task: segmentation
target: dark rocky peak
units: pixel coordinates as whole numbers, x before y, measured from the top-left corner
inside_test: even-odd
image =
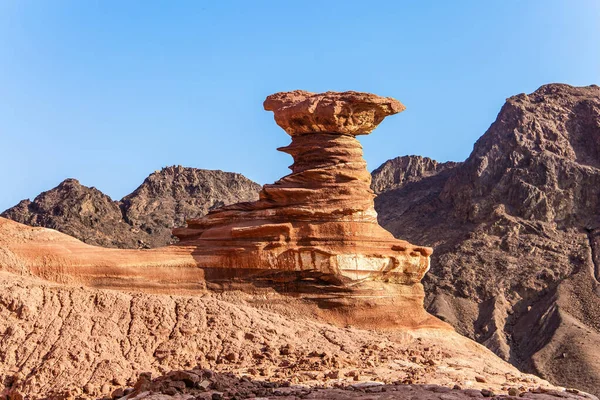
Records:
[[[519,150],[531,153],[548,152],[584,165],[589,164],[598,168],[600,161],[599,153],[600,147],[600,87],[594,85],[586,87],[574,87],[562,84],[549,84],[541,87],[530,95],[521,94],[508,98],[490,129],[475,143],[473,152],[466,162],[474,162],[500,148],[505,156],[511,155],[509,150]]]
[[[584,388],[597,393],[600,383],[599,353],[600,313],[600,156],[600,90],[598,86],[580,87],[553,84],[544,86],[529,95],[521,94],[508,99],[492,125],[478,141],[468,159],[451,169],[380,194],[375,201],[379,222],[397,236],[434,247],[430,270],[424,282],[428,310],[521,368],[540,373],[557,383]]]
[[[169,166],[153,173],[146,178],[142,184],[131,194],[123,198],[124,202],[143,193],[159,195],[171,195],[176,197],[182,194],[180,189],[186,189],[187,194],[200,193],[214,191],[219,191],[223,192],[241,190],[241,191],[250,190],[256,191],[260,190],[261,186],[238,173],[226,172],[219,170],[209,170],[176,166]]]
[[[37,196],[34,201],[24,200],[17,205],[5,211],[2,216],[28,225],[52,228],[75,237],[87,243],[106,247],[139,248],[163,246],[174,241],[171,231],[172,227],[185,225],[185,219],[199,217],[207,213],[210,209],[233,203],[257,199],[260,186],[240,174],[172,166],[152,173],[135,191],[117,203],[96,188],[83,186],[75,179],[67,179],[54,188]]]
[[[234,203],[256,200],[261,186],[237,173],[225,172],[218,170],[206,170],[176,166],[172,166],[153,173],[132,193],[123,198],[121,207],[127,220],[134,226],[151,233],[160,227],[172,228],[185,225],[187,219],[200,217],[208,213],[211,209]]]
[[[522,94],[507,99],[496,120],[476,143],[472,153],[461,168],[446,184],[441,196],[445,200],[452,201],[460,216],[475,221],[488,218],[494,211],[492,205],[503,204],[508,213],[519,217],[563,224],[572,224],[585,213],[592,214],[599,209],[600,205],[596,188],[600,187],[600,87],[594,85],[586,87],[574,87],[562,84],[551,84],[543,86],[530,95]]]
[[[59,216],[68,217],[77,215],[79,218],[91,216],[99,212],[107,212],[111,215],[116,213],[116,218],[121,219],[118,206],[111,198],[95,188],[82,185],[78,180],[70,178],[63,181],[53,189],[43,192],[36,197],[33,202],[26,200],[22,201],[15,207],[8,210],[2,214],[13,215],[17,206],[25,214],[39,213],[43,213],[54,216]],[[27,209],[22,207],[27,206]]]
[[[122,240],[122,236],[126,236],[130,228],[123,220],[119,205],[96,188],[82,185],[75,179],[66,179],[54,188],[38,195],[33,201],[26,200],[0,214],[4,217],[32,226],[40,226],[55,229],[80,239],[90,244],[112,247],[119,246]],[[135,240],[127,244],[134,247]]]
[[[451,162],[440,163],[427,157],[408,155],[388,160],[372,172],[372,181],[371,188],[378,194],[392,189],[396,189],[402,187],[407,183],[420,181],[424,178],[430,177],[448,169],[453,168],[460,163]]]

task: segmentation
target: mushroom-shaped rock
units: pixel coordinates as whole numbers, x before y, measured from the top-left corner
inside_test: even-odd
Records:
[[[285,290],[308,291],[330,304],[360,302],[366,297],[385,303],[403,324],[416,325],[432,319],[422,308],[423,290],[420,282],[429,267],[430,248],[417,246],[395,238],[378,224],[374,204],[374,192],[370,189],[371,180],[357,135],[370,133],[385,117],[402,111],[405,107],[396,100],[365,93],[352,92],[313,94],[303,90],[269,95],[264,104],[265,108],[274,112],[276,122],[292,137],[291,145],[277,149],[293,156],[292,173],[263,188],[258,201],[231,205],[213,211],[203,218],[188,221],[188,228],[174,229],[174,234],[179,237],[181,246],[192,246],[197,263],[205,267],[207,280],[222,281],[234,276],[238,279],[269,281],[276,286],[285,281]],[[358,317],[373,320],[379,313]]]
[[[313,94],[297,91],[269,96],[264,106],[275,113],[276,120],[291,136],[291,144],[279,149],[294,157],[291,173],[272,184],[264,186],[257,201],[226,206],[211,212],[203,218],[187,221],[187,227],[173,230],[181,241],[176,245],[146,251],[96,248],[49,230],[24,228],[30,238],[40,238],[33,247],[20,239],[8,247],[5,240],[15,228],[19,239],[23,237],[22,229],[0,218],[0,246],[8,249],[9,259],[27,260],[15,265],[16,270],[56,281],[110,288],[130,288],[177,293],[232,289],[245,290],[260,303],[282,301],[286,307],[300,300],[306,312],[341,325],[349,324],[371,328],[449,327],[425,312],[423,305],[424,291],[420,282],[429,267],[430,248],[417,246],[395,238],[378,224],[371,181],[356,135],[369,133],[384,117],[402,111],[403,106],[395,100],[357,92]]]
[[[387,97],[382,97],[372,94],[352,91],[342,92],[329,92],[318,94],[298,90],[290,92],[281,92],[268,96],[264,103],[265,110],[274,112],[275,122],[291,136],[314,133],[334,133],[348,135],[362,135],[371,133],[386,117],[403,111],[405,107],[397,100]]]

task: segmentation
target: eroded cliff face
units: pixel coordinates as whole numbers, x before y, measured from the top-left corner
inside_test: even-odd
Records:
[[[175,238],[171,235],[172,228],[183,225],[186,219],[200,217],[206,214],[209,210],[233,203],[255,200],[258,196],[259,185],[236,173],[171,166],[151,174],[136,190],[119,201],[115,201],[95,188],[86,187],[74,179],[67,179],[56,187],[37,196],[33,201],[23,200],[17,205],[3,212],[2,216],[27,225],[45,227],[58,230],[92,245],[121,248],[151,248],[163,246],[175,242]]]
[[[555,382],[595,390],[600,386],[600,354],[594,344],[600,339],[600,301],[597,277],[598,231],[600,224],[600,87],[594,86],[577,88],[566,85],[545,85],[530,95],[523,94],[509,98],[491,127],[477,142],[472,153],[464,163],[409,182],[398,188],[391,187],[375,200],[381,224],[398,236],[434,247],[431,272],[425,281],[428,309],[453,325],[462,333],[478,340],[515,365],[528,368]],[[404,166],[400,165],[396,175],[402,176]]]
[[[277,149],[293,156],[292,173],[271,184],[264,185],[257,201],[227,206],[209,213],[205,218],[188,220],[188,227],[174,230],[174,234],[180,238],[180,245],[193,247],[193,258],[207,270],[207,279],[217,282],[228,282],[232,276],[249,281],[270,280],[276,288],[284,278],[290,291],[311,293],[320,299],[322,307],[334,308],[344,302],[344,313],[352,316],[348,323],[386,327],[439,325],[439,321],[431,318],[422,308],[423,291],[420,282],[429,267],[431,249],[396,239],[378,224],[374,207],[374,192],[370,189],[371,179],[356,135],[369,134],[385,117],[402,111],[405,107],[396,100],[358,92],[329,92],[318,94],[300,91],[270,95],[264,104],[266,110],[274,111],[275,120],[292,138],[291,145]],[[370,298],[374,307],[363,311],[364,298]],[[379,318],[385,314],[389,315],[385,322]]]
[[[181,245],[195,246],[194,256],[206,267],[232,268],[242,271],[268,268],[283,271],[316,271],[336,279],[380,281],[409,285],[418,284],[429,267],[431,249],[396,240],[378,224],[373,201],[375,195],[370,188],[371,180],[356,135],[369,134],[385,117],[402,111],[405,107],[396,100],[365,93],[352,92],[316,94],[300,91],[270,95],[265,102],[265,109],[274,112],[275,120],[292,138],[291,145],[277,149],[293,156],[292,173],[272,184],[265,185],[259,194],[259,201],[233,205],[219,209],[200,219],[189,219],[187,228],[177,229],[173,232],[181,239]]]

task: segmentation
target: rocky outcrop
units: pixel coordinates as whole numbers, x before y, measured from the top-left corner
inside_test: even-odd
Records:
[[[186,219],[197,218],[206,215],[209,211],[223,206],[257,199],[261,186],[237,173],[172,166],[165,168],[152,174],[132,193],[124,197],[120,203],[124,218],[133,228],[148,233],[150,247],[159,247],[174,242],[171,233],[172,228],[182,226]]]
[[[378,225],[373,201],[375,195],[370,188],[371,178],[362,155],[362,148],[354,135],[370,133],[386,116],[402,111],[404,107],[396,100],[356,92],[316,94],[300,91],[270,95],[265,102],[265,108],[274,112],[276,121],[292,138],[291,145],[277,149],[294,157],[291,174],[272,184],[263,186],[257,202],[236,204],[216,210],[203,218],[188,220],[188,228],[174,230],[184,245],[196,246],[195,254],[207,266],[221,266],[240,269],[255,269],[267,264],[272,269],[284,271],[318,271],[324,274],[355,280],[365,279],[408,284],[419,283],[427,270],[431,249],[413,246],[403,241],[398,241]]]
[[[387,161],[372,172],[372,182],[371,187],[376,194],[389,190],[399,188],[412,182],[417,182],[425,178],[433,176],[443,171],[456,167],[460,163],[452,162],[439,163],[427,157],[417,156],[402,156]]]
[[[430,248],[416,246],[395,238],[378,224],[373,202],[374,194],[370,187],[371,181],[356,134],[367,134],[386,116],[402,111],[403,106],[394,99],[356,92],[315,94],[297,91],[270,96],[265,102],[265,108],[274,111],[276,121],[292,135],[292,144],[279,149],[293,155],[292,173],[273,184],[264,186],[257,201],[240,203],[211,211],[206,217],[188,220],[188,227],[174,230],[182,241],[175,246],[143,251],[105,249],[86,245],[73,239],[64,239],[46,230],[24,230],[16,224],[1,221],[0,226],[9,260],[18,260],[11,268],[12,272],[24,269],[29,273],[57,282],[107,288],[130,288],[149,291],[169,291],[173,293],[198,293],[214,290],[240,289],[244,291],[293,294],[311,302],[313,308],[328,309],[326,313],[315,309],[312,314],[321,315],[329,322],[391,329],[425,327],[449,329],[448,325],[426,313],[423,307],[423,288],[420,282],[429,267]],[[135,204],[129,199],[129,210]]]
[[[391,392],[419,394],[420,398],[450,392],[457,398],[506,393],[522,393],[524,398],[594,398],[575,391],[567,393],[534,376],[521,373],[486,349],[450,330],[422,326],[418,329],[365,330],[345,324],[340,312],[330,308],[315,307],[313,300],[306,300],[302,294],[268,290],[257,279],[252,290],[209,290],[211,282],[203,282],[202,269],[194,265],[186,268],[180,255],[153,250],[126,250],[97,248],[50,229],[28,227],[0,217],[0,396],[36,398],[95,398],[132,393],[140,398],[158,398],[158,393],[175,397],[191,393],[201,398],[207,394],[230,399],[253,395],[267,396],[290,392],[330,398],[356,392],[374,384]],[[362,298],[362,304],[353,305],[369,311],[372,298]],[[378,318],[383,320],[395,317],[389,310]],[[245,383],[228,386],[224,378]],[[347,386],[354,391],[340,391],[339,386]],[[323,295],[330,296],[327,286],[323,286]],[[96,287],[110,287],[117,290],[103,290]],[[240,289],[232,278],[232,288]]]
[[[596,233],[600,223],[600,87],[594,86],[577,88],[566,85],[545,85],[530,95],[523,94],[509,98],[489,130],[477,141],[471,154],[465,162],[430,176],[423,176],[398,188],[391,186],[375,199],[381,224],[398,236],[434,247],[431,272],[424,282],[428,296],[426,303],[431,312],[455,326],[460,332],[488,345],[515,365],[536,371],[554,382],[595,391],[600,387],[600,353],[595,346],[599,332],[600,289],[594,275],[597,257]]]
[[[216,373],[212,370],[195,368],[191,370],[173,371],[151,380],[147,375],[141,376],[134,387],[116,389],[114,393],[118,394],[129,393],[129,398],[137,400],[174,400],[186,396],[197,399],[210,400],[214,398],[221,398],[225,400],[232,400],[240,398],[258,398],[266,400],[292,399],[335,400],[389,400],[408,399],[431,400],[449,399],[456,400],[468,400],[479,397],[510,398],[518,398],[526,400],[555,400],[559,398],[575,400],[591,399],[593,397],[574,389],[566,390],[541,387],[527,390],[523,387],[512,386],[506,390],[463,388],[458,384],[452,387],[435,384],[414,384],[408,385],[400,381],[388,383],[378,381],[364,382],[346,382],[335,377],[340,374],[336,371],[325,373],[324,377],[329,380],[335,380],[333,387],[327,384],[316,387],[292,384],[288,381],[267,382],[246,377],[241,378],[231,373]],[[350,370],[350,375],[359,372]]]
[[[183,224],[185,219],[203,216],[210,210],[224,205],[256,199],[260,186],[240,174],[217,171],[172,166],[153,173],[132,193],[126,196],[120,201],[114,201],[97,189],[84,186],[74,179],[67,179],[53,189],[42,193],[33,200],[23,200],[18,205],[3,212],[2,216],[27,225],[45,227],[57,230],[79,239],[88,244],[106,247],[129,248],[150,248],[164,246],[176,240],[171,234],[172,228]]]
[[[477,396],[533,390],[564,394],[538,378],[523,374],[424,311],[421,279],[428,268],[431,249],[395,239],[377,224],[369,178],[355,134],[367,134],[386,116],[403,109],[396,101],[361,93],[321,94],[296,92],[274,95],[264,104],[292,137],[292,144],[282,149],[295,157],[291,174],[261,191],[259,200],[221,208],[177,231],[183,242],[165,248],[146,250],[125,250],[94,247],[50,229],[29,227],[0,217],[0,374],[4,388],[1,394],[11,396],[94,397],[123,393],[129,385],[143,398],[151,386],[176,396],[187,391],[188,381],[195,386],[206,367],[251,379],[288,380],[312,385],[367,380],[468,387],[475,390],[459,394]],[[457,276],[445,276],[438,270],[432,289],[438,314],[463,328],[489,320],[486,341],[502,348],[502,334],[516,322],[509,317],[528,305],[532,297],[499,296],[481,308],[481,320],[469,320],[478,307],[475,301],[446,296],[470,290],[469,285],[488,285],[492,282],[466,281],[450,291],[443,279],[464,279],[465,269],[456,268]],[[576,315],[593,315],[594,301],[575,307],[561,300],[560,289],[533,312],[548,310],[538,325],[515,328],[514,339],[520,342],[517,332],[542,332]],[[451,227],[460,227],[460,212],[452,212],[452,196],[436,188],[424,197],[430,200],[437,189],[441,192],[427,214],[416,206],[394,216],[415,213],[410,235],[432,226],[434,218],[446,215]],[[574,289],[565,291],[587,299],[597,283],[588,280],[587,286],[573,282]],[[536,355],[549,350],[543,334],[526,343]],[[395,191],[439,177],[457,167],[383,193],[391,196]],[[560,332],[561,343],[569,344],[574,336],[570,330]],[[170,378],[154,381],[140,371],[164,374]],[[470,294],[474,300],[484,300],[485,290]],[[591,268],[571,277],[582,279],[593,272]],[[496,311],[502,307],[513,307],[512,313]],[[508,286],[499,280],[496,293]],[[585,362],[593,362],[593,352]],[[577,247],[575,239],[567,245]]]
[[[429,267],[430,248],[415,246],[397,239],[378,225],[373,201],[374,194],[370,187],[371,179],[356,135],[369,133],[387,116],[401,111],[405,108],[396,100],[363,93],[352,92],[316,94],[300,91],[270,95],[264,103],[265,109],[275,112],[275,120],[292,138],[292,144],[278,149],[293,156],[292,173],[274,183],[263,187],[256,202],[235,204],[213,211],[203,218],[188,220],[188,227],[174,230],[182,245],[194,247],[193,255],[198,263],[206,267],[213,279],[228,279],[232,274],[250,279],[283,273],[301,280],[307,278],[339,285],[334,302],[357,300],[367,295],[376,298],[386,298],[386,309],[395,309],[389,324],[417,325],[437,322],[421,311],[422,290],[420,281]],[[375,321],[380,313],[371,310],[371,315],[364,313],[361,318]],[[347,285],[355,285],[360,282],[366,282],[361,291],[359,285],[349,292]]]
[[[132,247],[136,248],[143,243],[148,241],[148,237],[143,233],[133,231],[131,226],[124,221],[119,204],[97,189],[84,186],[75,179],[67,179],[56,187],[37,196],[34,201],[24,200],[17,205],[3,212],[2,216],[27,225],[46,227],[60,231],[90,244],[107,247]]]
[[[287,386],[279,391],[294,390],[289,386],[298,385],[311,392],[314,386],[354,385],[358,388],[369,386],[371,380],[409,391],[407,384],[436,385],[419,388],[424,394],[447,391],[456,385],[471,391],[455,393],[471,397],[485,390],[499,394],[512,389],[520,392],[559,393],[563,398],[568,395],[539,378],[521,373],[481,346],[453,332],[424,329],[392,333],[385,333],[348,327],[338,327],[314,321],[308,313],[304,313],[305,304],[291,297],[285,297],[285,307],[273,308],[280,299],[273,295],[261,304],[241,292],[195,296],[160,295],[55,284],[25,276],[0,271],[0,397],[9,394],[15,398],[100,398],[126,392],[146,398],[150,391],[176,396],[191,392],[198,396],[207,394],[227,399],[273,395],[272,387]],[[228,387],[223,378],[257,381],[257,385]],[[566,398],[590,398],[583,395]],[[318,392],[323,396],[330,399],[326,392]]]

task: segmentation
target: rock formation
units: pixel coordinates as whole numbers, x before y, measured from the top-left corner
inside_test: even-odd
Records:
[[[352,92],[315,95],[301,91],[270,96],[264,105],[275,113],[276,120],[292,137],[292,144],[283,149],[294,156],[292,174],[264,188],[258,201],[221,208],[190,222],[188,227],[177,231],[183,242],[163,248],[147,250],[109,249],[91,246],[51,229],[29,227],[0,217],[0,384],[0,396],[19,398],[21,391],[30,397],[96,397],[122,393],[131,385],[138,398],[159,398],[142,390],[151,388],[179,398],[206,390],[194,385],[205,367],[251,379],[334,386],[373,379],[387,384],[386,391],[407,383],[430,383],[442,386],[417,388],[425,397],[430,392],[448,392],[457,384],[469,390],[454,390],[452,398],[459,398],[533,390],[573,398],[594,398],[581,393],[568,395],[539,378],[522,374],[484,348],[463,337],[424,311],[421,278],[428,268],[431,250],[396,239],[377,225],[369,176],[355,135],[368,133],[385,117],[403,109],[396,100]],[[168,375],[152,382],[142,371]],[[215,394],[212,398],[238,398],[231,387],[229,394]],[[332,389],[314,396],[347,395]],[[547,313],[550,325],[564,316]],[[503,314],[496,313],[495,321],[503,323]],[[212,392],[221,383],[209,381]],[[452,167],[432,177],[452,171]]]
[[[274,111],[275,121],[292,137],[291,145],[277,149],[293,156],[292,173],[273,184],[264,186],[257,202],[236,204],[213,211],[202,219],[188,220],[188,228],[174,230],[184,245],[197,247],[194,254],[202,265],[252,270],[261,269],[273,269],[283,271],[315,271],[337,278],[379,280],[402,284],[418,284],[429,267],[429,260],[432,250],[397,240],[378,225],[373,200],[375,196],[370,187],[371,180],[356,135],[369,134],[385,117],[402,111],[405,107],[394,99],[356,92],[313,94],[302,90],[269,96],[264,104],[266,110]]]
[[[33,201],[26,199],[2,213],[1,216],[32,226],[41,226],[60,231],[90,244],[107,247],[118,247],[123,243],[137,248],[139,244],[138,240],[143,241],[149,240],[145,237],[135,238],[130,225],[125,222],[118,203],[94,187],[87,187],[83,185],[76,179],[66,179],[53,189],[39,194]]]
[[[600,394],[600,355],[597,344],[600,340],[600,288],[594,271],[598,271],[600,217],[600,90],[598,86],[580,87],[554,84],[543,86],[533,93],[510,97],[489,129],[477,142],[465,163],[415,179],[380,194],[375,202],[381,224],[397,236],[435,247],[431,270],[425,279],[428,310],[456,327],[458,331],[484,344],[504,358],[529,371],[535,372],[556,383],[584,388]],[[403,176],[405,165],[393,175]]]
[[[177,293],[195,293],[209,290],[241,289],[248,291],[291,293],[311,302],[314,312],[330,322],[383,328],[418,327],[426,326],[449,329],[447,325],[426,313],[423,307],[424,292],[420,282],[429,267],[430,248],[415,246],[394,237],[378,225],[371,182],[356,135],[369,133],[387,116],[402,111],[403,107],[397,100],[357,92],[314,94],[298,91],[268,96],[264,107],[274,112],[276,121],[292,136],[292,143],[281,150],[293,155],[292,173],[274,184],[264,186],[257,201],[222,207],[202,218],[189,220],[187,228],[174,230],[181,242],[174,246],[144,251],[105,249],[86,245],[75,240],[46,239],[54,236],[43,230],[23,231],[7,223],[0,224],[5,236],[17,232],[14,240],[6,240],[5,259],[21,260],[11,271],[26,270],[45,279],[108,288],[128,287],[142,290]]]
[[[352,321],[362,320],[383,327],[379,317],[385,310],[389,311],[388,326],[440,324],[422,311],[423,290],[420,282],[429,267],[430,248],[414,246],[405,241],[397,240],[388,232],[379,226],[374,208],[374,192],[370,189],[371,177],[367,170],[356,135],[369,134],[385,117],[402,111],[405,107],[394,99],[354,92],[313,94],[302,90],[269,96],[264,103],[265,109],[274,112],[275,121],[292,137],[291,145],[277,149],[293,156],[292,173],[273,184],[264,186],[256,202],[236,204],[212,211],[205,218],[188,220],[188,227],[173,231],[181,241],[181,246],[192,246],[195,261],[206,269],[206,280],[228,282],[231,277],[254,280],[259,279],[289,282],[279,290],[314,292],[323,306],[332,307],[336,304],[362,303],[366,295],[376,300],[379,311],[354,309]],[[316,283],[329,285],[327,299],[313,287]]]
[[[457,384],[466,391],[453,391],[453,398],[481,397],[481,393],[505,393],[511,389],[521,392],[555,393],[562,398],[592,399],[582,394],[571,396],[537,377],[521,373],[483,347],[453,332],[426,329],[386,333],[347,327],[338,327],[317,321],[302,312],[305,306],[301,300],[286,297],[286,308],[274,309],[272,304],[278,300],[272,296],[261,304],[248,305],[251,295],[236,291],[224,294],[205,293],[201,296],[175,296],[108,290],[53,283],[0,270],[0,398],[12,393],[12,398],[40,398],[63,399],[71,398],[96,399],[134,390],[136,398],[183,399],[191,393],[199,397],[231,399],[274,396],[274,389],[313,392],[313,386],[368,386],[370,381],[386,383],[390,389],[413,393],[413,385],[423,397],[448,392]],[[255,385],[231,387],[224,382],[214,382],[212,374],[206,368]],[[160,379],[151,384],[149,376],[168,375],[164,386]],[[321,398],[332,398],[333,393],[315,391]],[[50,231],[42,228],[29,228],[19,225],[26,230]],[[212,397],[212,392],[220,392],[222,396]],[[157,393],[163,393],[172,397],[158,397]]]
[[[121,199],[120,204],[125,219],[133,228],[147,233],[149,238],[149,247],[158,247],[173,243],[171,230],[184,224],[186,219],[203,217],[211,210],[227,205],[247,201],[256,200],[261,186],[238,173],[172,166],[155,172],[146,178],[142,184],[133,192]]]
[[[373,172],[372,188],[379,194],[375,201],[379,222],[397,236],[434,247],[431,272],[425,276],[427,309],[450,323],[462,333],[484,344],[508,361],[560,383],[591,388],[598,387],[598,322],[597,280],[600,275],[600,230],[598,226],[598,158],[598,87],[576,88],[565,85],[548,85],[529,95],[520,95],[509,99],[491,128],[478,143],[466,163],[438,163],[425,157],[407,156],[388,161]],[[239,175],[171,167],[151,175],[140,188],[119,203],[126,217],[101,193],[68,180],[56,188],[3,214],[24,223],[55,228],[92,244],[121,247],[156,246],[170,241],[170,229],[198,209],[201,216],[216,204],[250,199],[259,188]],[[111,253],[71,240],[63,242],[58,253],[54,236],[39,248],[64,263],[55,269],[40,255],[27,264],[47,278],[102,287],[161,288],[179,293],[206,289],[204,270],[197,270],[195,259],[179,247],[177,253],[159,256],[154,253]],[[297,276],[271,276],[252,281],[278,286],[281,291],[312,291],[361,293],[354,284],[351,290],[333,281],[325,282],[306,272],[302,287],[298,287]],[[379,285],[379,296],[391,288],[407,290],[405,285]],[[17,239],[26,247],[24,240],[39,240],[40,231],[30,230],[26,239]],[[92,272],[82,277],[75,266],[85,263]],[[0,259],[15,260],[6,247],[0,249]],[[374,294],[373,282],[363,282],[359,287],[371,286],[367,293]],[[533,345],[529,338],[532,330],[539,339]],[[151,275],[143,263],[155,266]],[[321,285],[316,288],[307,288],[308,282]],[[227,187],[232,185],[237,189],[231,193]],[[220,276],[209,271],[209,278]],[[330,297],[339,300],[347,295]]]
[[[84,186],[74,179],[67,179],[56,187],[37,196],[33,201],[23,200],[17,205],[3,212],[2,216],[27,225],[45,227],[57,230],[79,239],[88,244],[106,247],[129,248],[151,248],[163,246],[175,242],[175,238],[171,234],[172,228],[184,224],[185,219],[201,217],[210,210],[224,205],[257,199],[260,186],[239,174],[226,172],[172,166],[153,173],[132,193],[126,196],[120,201],[114,201],[97,189]]]
[[[404,156],[388,160],[372,172],[372,182],[371,187],[376,194],[393,189],[399,188],[411,182],[417,182],[427,177],[436,175],[445,170],[453,168],[459,164],[455,162],[450,162],[440,163],[427,157],[415,156]]]

